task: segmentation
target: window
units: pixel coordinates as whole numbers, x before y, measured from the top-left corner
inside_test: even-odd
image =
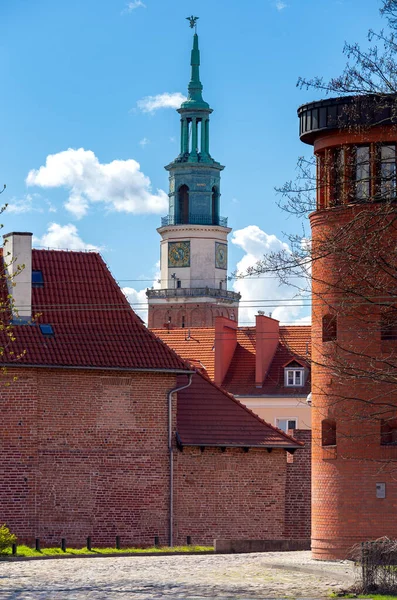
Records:
[[[344,185],[345,175],[345,152],[344,148],[337,148],[334,152],[332,171],[333,188],[332,189],[332,200],[331,204],[334,205],[342,204],[343,200]]]
[[[178,199],[179,207],[178,205],[179,213],[179,223],[184,224],[189,223],[189,187],[186,185],[182,185],[178,191]]]
[[[43,275],[41,270],[32,270],[32,287],[42,287],[44,286],[44,282]]]
[[[370,150],[369,146],[358,146],[356,149],[355,174],[355,199],[365,201],[370,197]]]
[[[337,339],[337,320],[336,315],[330,314],[325,314],[322,319],[322,341],[325,342],[333,341]]]
[[[394,198],[396,194],[396,147],[393,143],[389,145],[382,145],[380,148],[380,194],[382,198],[389,199]]]
[[[304,385],[304,368],[293,368],[287,367],[285,370],[285,385],[289,387],[300,387]]]
[[[215,185],[212,189],[212,223],[214,224],[218,224],[219,222],[219,193],[216,186]]]
[[[381,420],[381,442],[380,440],[381,445],[397,445],[397,420],[394,419]]]
[[[54,331],[52,325],[48,324],[40,324],[39,326],[42,334],[46,336],[52,336],[54,335]]]
[[[177,288],[181,288],[181,280],[178,279],[177,282]]]
[[[327,419],[322,421],[322,446],[336,446],[336,421]]]
[[[384,311],[381,315],[381,341],[393,340],[397,340],[397,309],[392,308]]]
[[[330,149],[317,155],[317,208],[320,209],[353,202],[366,202],[374,197],[378,199],[395,199],[397,192],[397,152],[395,143],[385,144],[351,145]]]
[[[286,432],[290,429],[296,429],[297,427],[297,418],[277,418],[276,421],[276,426],[283,431]]]

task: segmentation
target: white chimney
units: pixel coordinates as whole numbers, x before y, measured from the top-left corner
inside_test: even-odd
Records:
[[[9,292],[13,299],[13,317],[24,321],[29,320],[32,316],[32,233],[24,232],[13,232],[4,235],[3,256],[7,274],[9,279],[8,284]]]

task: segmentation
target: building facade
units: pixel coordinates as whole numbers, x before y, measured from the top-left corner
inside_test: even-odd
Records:
[[[151,546],[157,537],[160,545],[185,544],[188,535],[194,544],[212,543],[213,539],[308,539],[308,515],[298,509],[304,502],[297,470],[307,479],[299,464],[306,464],[310,448],[266,423],[169,348],[143,325],[132,309],[98,253],[31,249],[32,234],[13,233],[6,235],[5,261],[0,255],[2,274],[9,269],[12,277],[15,265],[26,265],[13,281],[3,276],[0,280],[0,303],[7,308],[10,294],[14,302],[3,316],[4,327],[0,333],[2,348],[0,398],[3,419],[0,434],[1,519],[18,537],[18,542],[31,544],[39,537],[43,546],[58,546],[63,537],[69,546],[82,547],[89,536],[95,546],[113,546],[118,535],[123,546]],[[14,327],[7,329],[9,317]]]
[[[395,477],[397,405],[395,386],[397,372],[396,257],[397,230],[396,225],[396,96],[365,96],[331,99],[304,105],[299,110],[301,141],[313,145],[317,161],[317,207],[311,215],[313,264],[312,376],[312,431],[313,435],[312,462],[313,485],[312,502],[312,548],[315,559],[345,559],[354,544],[384,536],[397,537],[397,482]]]
[[[213,326],[215,316],[223,316],[237,320],[240,294],[227,290],[228,244],[228,234],[232,231],[227,225],[227,218],[220,216],[221,180],[220,175],[224,167],[210,155],[210,115],[213,111],[202,96],[202,86],[199,73],[200,59],[198,37],[196,32],[193,38],[193,47],[191,55],[191,78],[188,88],[188,97],[178,110],[181,118],[180,152],[177,158],[165,167],[169,174],[169,214],[162,218],[161,226],[158,230],[161,237],[160,254],[161,288],[147,291],[148,303],[148,327],[165,328],[170,326],[183,327],[204,327]]]

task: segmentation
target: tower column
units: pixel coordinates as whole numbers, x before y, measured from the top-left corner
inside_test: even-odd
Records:
[[[189,151],[189,125],[188,121],[185,117],[183,120],[183,153],[188,153]]]
[[[206,154],[207,156],[206,141],[206,127],[207,119],[202,117],[201,122],[201,155],[205,156]]]
[[[192,149],[190,155],[191,159],[196,159],[197,157],[197,117],[192,117]]]
[[[208,156],[209,154],[209,121],[208,117],[205,121],[205,138],[206,146],[205,151]]]
[[[184,120],[185,119],[181,118],[181,126],[180,145],[180,153],[183,154],[184,152]]]

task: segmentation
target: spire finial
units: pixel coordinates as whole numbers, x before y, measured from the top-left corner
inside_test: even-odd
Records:
[[[196,16],[192,16],[185,18],[189,21],[190,27],[190,28],[195,29],[195,33],[197,33],[197,20],[200,18]]]
[[[202,91],[203,87],[200,80],[200,54],[198,36],[196,30],[193,36],[193,47],[191,53],[191,78],[188,87],[188,98],[181,106],[182,109],[187,108],[191,109],[195,108],[206,109],[210,108],[208,104],[202,99]],[[192,16],[185,18],[189,21],[191,29],[196,29],[197,20],[200,17]]]

